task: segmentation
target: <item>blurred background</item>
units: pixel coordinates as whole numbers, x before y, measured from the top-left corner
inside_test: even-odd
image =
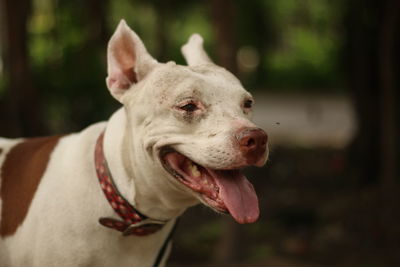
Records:
[[[11,137],[45,135],[77,131],[94,122],[107,119],[119,106],[106,90],[106,44],[120,19],[124,18],[142,38],[151,54],[162,62],[171,60],[184,64],[179,48],[194,31],[204,36],[206,47],[214,61],[235,73],[256,97],[256,120],[270,135],[271,149],[270,160],[264,168],[246,170],[260,198],[261,216],[258,222],[250,225],[238,225],[230,218],[216,214],[200,206],[187,211],[180,221],[169,266],[269,266],[274,267],[309,266],[400,266],[399,151],[400,121],[399,72],[400,0],[210,0],[204,1],[184,0],[0,0],[0,136]]]

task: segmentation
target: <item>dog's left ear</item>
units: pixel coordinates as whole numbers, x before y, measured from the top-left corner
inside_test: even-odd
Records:
[[[121,99],[125,92],[134,84],[141,80],[156,66],[157,62],[147,51],[142,41],[129,27],[124,20],[121,20],[116,30],[108,44],[107,58],[108,70],[108,76],[106,79],[107,86],[114,97],[121,102]]]
[[[189,39],[187,43],[181,48],[182,53],[188,65],[191,66],[210,64],[214,64],[213,63],[206,52],[203,47],[203,38],[198,34],[193,34]]]

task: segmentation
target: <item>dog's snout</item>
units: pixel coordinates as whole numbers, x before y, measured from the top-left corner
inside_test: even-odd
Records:
[[[239,143],[240,147],[240,149],[244,152],[250,152],[259,149],[264,148],[264,151],[265,150],[268,138],[266,133],[262,130],[258,128],[249,128],[251,129],[246,129],[242,130],[237,133],[237,139]]]
[[[258,162],[263,160],[267,147],[268,136],[262,129],[256,128],[246,128],[239,130],[236,134],[236,138],[239,144],[239,148],[242,154],[246,159],[248,164],[258,165]]]

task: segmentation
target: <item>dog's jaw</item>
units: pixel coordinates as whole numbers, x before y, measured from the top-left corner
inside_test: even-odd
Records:
[[[180,153],[168,149],[160,154],[161,160],[165,169],[183,185],[192,190],[193,195],[199,198],[201,202],[218,212],[231,214],[238,223],[250,223],[254,222],[258,219],[259,215],[258,198],[252,185],[241,172],[240,169],[235,169],[217,170],[207,167],[199,165]]]

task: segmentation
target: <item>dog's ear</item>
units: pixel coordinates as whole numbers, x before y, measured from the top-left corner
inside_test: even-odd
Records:
[[[203,47],[203,38],[198,34],[193,34],[189,39],[187,43],[181,48],[182,53],[186,61],[189,66],[193,66],[200,65],[209,64],[213,63],[207,54]]]
[[[139,81],[156,66],[157,62],[147,51],[142,41],[129,27],[124,20],[121,20],[115,32],[108,43],[107,59],[108,69],[108,76],[106,79],[107,86],[114,97],[120,101],[123,95],[131,86]]]

